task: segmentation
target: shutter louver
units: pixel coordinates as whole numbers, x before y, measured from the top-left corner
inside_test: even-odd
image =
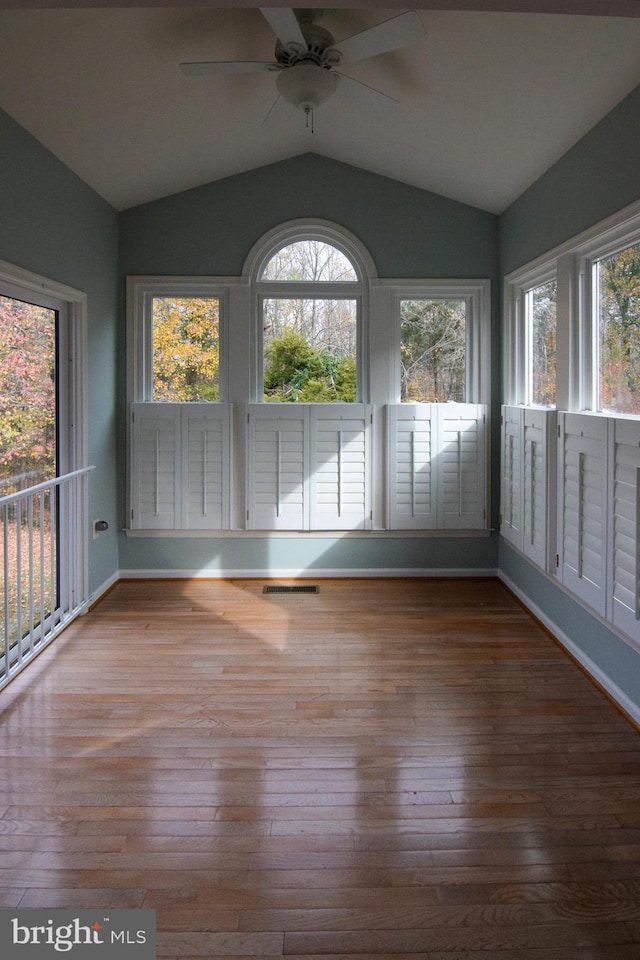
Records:
[[[562,561],[561,566],[562,583],[604,617],[606,606],[607,461],[607,437],[608,421],[604,418],[583,414],[561,414],[559,458],[561,486],[558,523],[561,536]]]
[[[186,529],[227,529],[229,525],[229,406],[199,403],[182,406],[182,442],[183,446],[182,461],[185,473],[184,486],[182,526]]]
[[[523,553],[543,569],[547,569],[548,557],[549,518],[548,513],[550,472],[549,467],[549,436],[556,424],[556,412],[551,410],[539,410],[526,408],[523,415],[522,487],[523,497],[522,525],[523,535]]]
[[[172,404],[134,403],[132,407],[133,422],[132,439],[132,512],[131,525],[133,529],[175,529],[178,524],[178,508],[180,489],[178,466],[180,411],[179,405]]]
[[[438,445],[437,454],[439,525],[445,529],[481,529],[486,526],[485,511],[485,456],[484,424],[485,406],[476,404],[448,403],[435,405],[438,416]]]
[[[132,435],[132,529],[168,530],[229,529],[229,434],[230,404],[140,402],[132,405],[133,426]]]
[[[308,479],[309,474],[308,453],[308,431],[309,409],[306,405],[269,404],[250,405],[249,410],[247,477],[248,508],[247,529],[260,529],[303,530],[309,527]]]
[[[318,405],[310,406],[310,528],[318,530],[344,530],[370,527],[369,485],[369,426],[370,410],[363,403]]]
[[[518,407],[504,406],[502,410],[502,457],[501,522],[500,531],[503,537],[517,547],[522,550],[522,448],[523,426],[523,409]]]
[[[391,529],[426,529],[435,527],[434,473],[432,451],[432,418],[433,404],[398,404],[387,406],[388,508],[388,521]]]
[[[639,533],[640,513],[640,424],[636,421],[614,420],[613,485],[613,511],[612,532],[613,548],[612,571],[612,615],[613,623],[636,641],[640,640],[640,611],[639,607],[640,573]]]

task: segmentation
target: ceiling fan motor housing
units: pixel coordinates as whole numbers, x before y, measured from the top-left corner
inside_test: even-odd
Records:
[[[295,45],[286,48],[278,39],[275,50],[275,60],[286,68],[303,61],[307,61],[329,69],[337,64],[339,59],[336,51],[336,57],[324,55],[326,51],[333,46],[335,42],[333,36],[325,29],[315,23],[304,20],[299,24],[308,48],[304,50]]]

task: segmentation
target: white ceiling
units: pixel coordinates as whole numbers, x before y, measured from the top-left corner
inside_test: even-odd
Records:
[[[342,89],[316,113],[314,133],[306,129],[304,116],[280,100],[265,120],[277,96],[272,73],[188,79],[178,71],[180,61],[222,59],[272,60],[275,37],[255,4],[221,4],[163,0],[116,0],[107,8],[97,0],[46,0],[8,3],[0,0],[0,106],[119,210],[310,150],[497,213],[507,206],[640,82],[640,0],[591,0],[484,2],[422,2],[419,12],[429,36],[406,49],[355,64],[344,72],[399,99],[400,106],[373,109]],[[327,8],[320,23],[339,40],[407,9],[394,0],[363,6],[354,1]],[[587,16],[524,12],[486,12],[490,9],[583,11],[625,15]]]

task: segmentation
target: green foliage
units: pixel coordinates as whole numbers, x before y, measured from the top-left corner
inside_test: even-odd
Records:
[[[293,330],[286,330],[281,337],[272,341],[265,350],[264,397],[268,401],[312,403],[317,402],[353,402],[356,398],[356,367],[353,357],[338,357],[325,350],[317,350],[311,347],[304,335]]]

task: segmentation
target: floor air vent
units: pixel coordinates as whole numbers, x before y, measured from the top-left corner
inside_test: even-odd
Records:
[[[303,593],[307,594],[312,593],[319,593],[319,586],[315,585],[267,585],[263,587],[263,594],[298,594]]]

